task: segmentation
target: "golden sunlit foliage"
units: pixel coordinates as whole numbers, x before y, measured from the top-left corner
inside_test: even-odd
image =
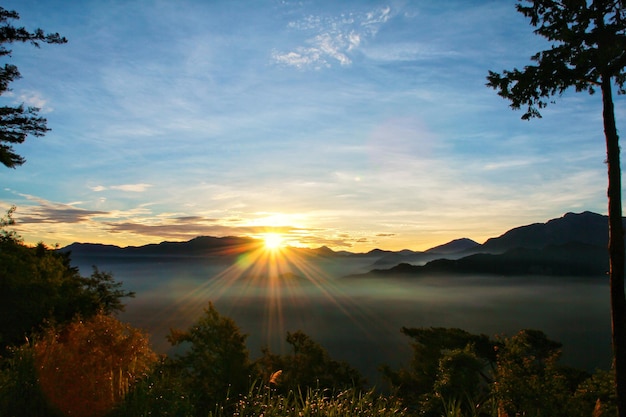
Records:
[[[101,313],[86,321],[75,320],[60,331],[51,327],[35,345],[35,362],[42,390],[49,402],[65,414],[73,416],[102,416],[123,399],[134,383],[146,373],[157,359],[157,355],[150,349],[147,336],[140,331],[112,317]]]

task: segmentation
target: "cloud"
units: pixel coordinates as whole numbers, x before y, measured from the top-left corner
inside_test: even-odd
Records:
[[[100,192],[104,191],[108,189],[113,190],[118,190],[128,192],[135,192],[137,193],[146,191],[148,188],[152,187],[152,184],[138,183],[136,184],[128,184],[116,185],[107,187],[101,185],[90,187],[92,191],[96,192]]]
[[[39,92],[29,91],[22,92],[19,97],[19,100],[25,104],[30,107],[35,107],[39,109],[41,113],[49,113],[55,110],[51,107],[47,106],[47,100],[42,97]]]
[[[78,223],[85,223],[89,221],[94,217],[106,216],[109,213],[102,211],[81,209],[68,205],[57,203],[46,203],[39,206],[30,206],[24,210],[20,208],[20,212],[25,211],[26,214],[22,215],[18,213],[19,225],[28,224],[51,223],[75,224]]]
[[[115,190],[119,190],[129,192],[143,192],[149,188],[151,187],[151,184],[140,183],[138,184],[127,184],[115,186],[111,186],[110,188]]]
[[[199,236],[253,236],[268,233],[279,233],[285,236],[285,240],[297,236],[306,235],[313,231],[293,226],[256,225],[252,226],[246,225],[229,224],[228,220],[220,219],[210,219],[199,216],[185,216],[183,217],[171,218],[148,222],[144,221],[140,222],[127,221],[121,222],[107,222],[106,225],[111,233],[131,233],[137,235],[180,240],[187,240]]]
[[[353,239],[340,237],[336,238],[328,238],[317,235],[312,235],[299,238],[299,242],[305,246],[314,247],[326,246],[335,248],[339,247],[344,248],[348,248],[353,247],[354,243],[358,243],[358,239]]]
[[[299,45],[288,51],[273,51],[272,56],[272,61],[278,64],[295,67],[300,69],[307,68],[319,69],[328,68],[337,63],[342,66],[349,66],[352,62],[349,54],[357,49],[365,38],[369,38],[375,36],[381,26],[391,18],[391,8],[387,7],[364,13],[356,13],[342,14],[338,16],[320,16],[310,15],[299,20],[290,22],[288,28],[296,31],[310,33],[304,41],[305,45]]]

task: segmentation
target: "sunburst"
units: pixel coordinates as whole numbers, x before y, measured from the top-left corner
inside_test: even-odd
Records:
[[[273,251],[280,249],[283,244],[283,240],[284,240],[282,235],[277,233],[268,233],[263,236],[264,241],[264,245],[266,249]]]

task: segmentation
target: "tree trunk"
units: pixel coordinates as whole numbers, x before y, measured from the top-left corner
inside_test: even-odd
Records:
[[[618,417],[626,417],[626,297],[624,287],[624,270],[625,258],[624,235],[622,218],[620,155],[619,140],[616,127],[612,97],[611,76],[604,76],[602,80],[603,110],[604,127],[607,150],[608,182],[609,248],[611,317],[612,340],[618,409]]]

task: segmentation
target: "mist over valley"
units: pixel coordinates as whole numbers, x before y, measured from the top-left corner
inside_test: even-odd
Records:
[[[159,244],[124,248],[94,244],[73,244],[60,250],[71,250],[73,263],[83,272],[89,272],[94,264],[101,270],[112,272],[116,280],[123,281],[125,289],[136,292],[136,298],[126,300],[127,309],[119,318],[150,332],[154,349],[163,353],[172,352],[165,338],[171,328],[187,329],[202,313],[210,300],[221,313],[234,319],[248,337],[247,342],[252,357],[259,356],[262,346],[278,353],[286,353],[286,332],[301,330],[326,347],[333,357],[346,361],[359,369],[374,383],[379,383],[378,366],[385,363],[394,366],[405,365],[410,356],[410,340],[399,332],[402,327],[452,327],[489,335],[510,335],[527,328],[543,330],[551,339],[563,342],[564,363],[592,371],[596,368],[608,368],[611,362],[608,269],[606,216],[585,212],[513,229],[482,244],[464,238],[421,252],[406,250],[395,253],[378,249],[365,253],[336,252],[324,247],[315,249],[285,247],[275,251],[267,251],[259,240],[242,237],[199,237],[187,242],[164,242]]]

